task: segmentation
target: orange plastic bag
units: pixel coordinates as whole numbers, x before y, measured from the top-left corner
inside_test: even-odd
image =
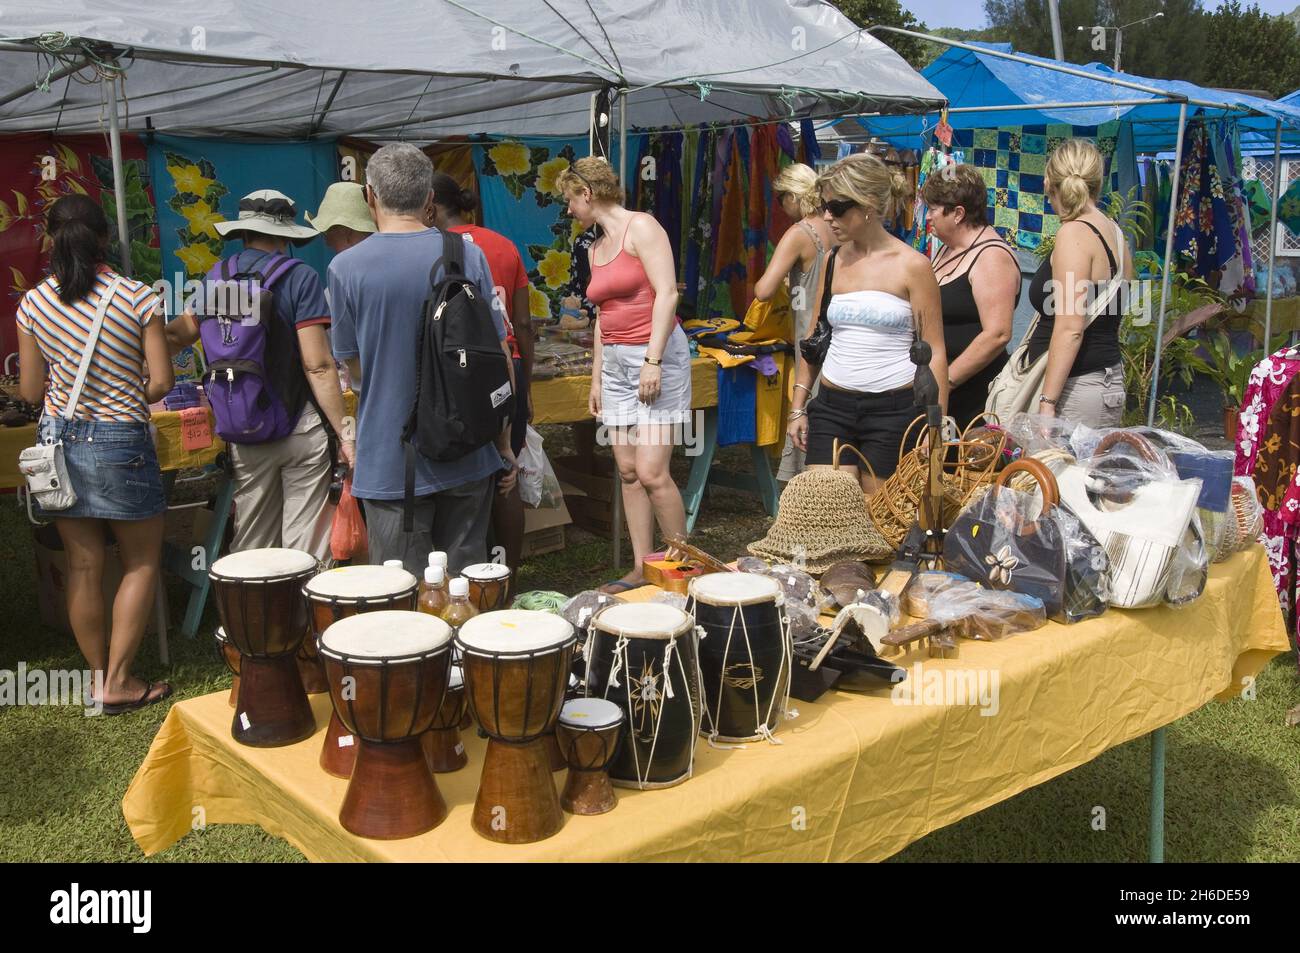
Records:
[[[342,492],[334,515],[330,541],[332,553],[335,560],[349,560],[367,551],[368,547],[367,531],[358,504],[351,491],[351,475],[344,480]]]

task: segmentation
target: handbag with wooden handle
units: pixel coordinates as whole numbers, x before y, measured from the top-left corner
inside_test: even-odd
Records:
[[[1112,605],[1123,608],[1151,607],[1167,601],[1177,605],[1197,597],[1203,589],[1209,565],[1199,527],[1194,527],[1192,518],[1200,493],[1200,480],[1156,479],[1151,471],[1133,463],[1126,467],[1123,481],[1117,479],[1112,449],[1123,443],[1136,449],[1145,463],[1160,463],[1161,455],[1142,436],[1119,430],[1103,439],[1088,467],[1073,465],[1064,469],[1058,479],[1062,499],[1107,550]],[[1190,561],[1179,556],[1185,550],[1191,554]]]
[[[1049,618],[1066,624],[1100,614],[1107,606],[1106,555],[1099,544],[1061,503],[1057,483],[1048,467],[1030,457],[1010,464],[999,474],[991,490],[962,511],[946,535],[944,546],[945,569],[965,576],[991,589],[1015,591],[1041,599]],[[999,501],[1007,492],[1006,483],[1018,473],[1027,473],[1038,483],[1044,500],[1038,517],[1029,520],[1020,509],[1028,499]]]

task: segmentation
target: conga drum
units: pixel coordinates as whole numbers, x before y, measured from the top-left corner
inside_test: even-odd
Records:
[[[623,742],[607,770],[614,785],[642,789],[666,788],[686,781],[693,773],[693,754],[701,723],[701,695],[696,632],[690,615],[670,605],[653,603],[614,604],[599,611],[592,620],[587,646],[586,686],[589,695],[613,702],[624,710],[626,727]]]
[[[319,650],[326,669],[332,703],[347,730],[359,739],[355,764],[339,814],[341,826],[358,836],[377,839],[397,839],[419,835],[438,825],[448,812],[423,752],[419,737],[432,726],[444,699],[449,679],[451,630],[441,619],[413,611],[377,611],[345,618],[331,625],[319,639]]]
[[[472,819],[473,828],[486,839],[506,843],[528,843],[552,836],[563,824],[563,815],[542,737],[553,732],[561,710],[575,638],[573,627],[560,616],[541,611],[503,610],[477,615],[463,624],[455,637],[462,653],[466,694],[471,712],[489,740]]]
[[[460,725],[467,708],[462,666],[453,664],[448,689],[432,728],[421,737],[422,747],[431,769],[435,773],[450,773],[462,769],[469,762],[460,736]]]
[[[793,642],[782,611],[783,595],[778,580],[754,573],[712,573],[692,579],[688,587],[688,610],[702,630],[699,660],[704,692],[705,732],[712,738],[728,741],[771,740],[787,705],[793,660]]]
[[[613,809],[617,801],[607,771],[618,749],[624,717],[623,709],[611,702],[593,697],[569,700],[563,706],[556,729],[556,737],[569,769],[566,784],[561,794],[561,807],[572,814],[593,815],[605,813]]]
[[[471,565],[462,570],[461,574],[469,583],[469,601],[482,613],[507,608],[512,573],[509,567],[496,563],[482,563]]]
[[[218,653],[233,675],[232,687],[228,697],[228,704],[233,707],[236,703],[239,686],[240,654],[230,643],[223,628],[218,627],[215,634]]]
[[[387,610],[415,610],[419,584],[414,575],[400,567],[359,565],[334,568],[320,573],[307,582],[302,591],[310,611],[312,639],[317,640],[334,622],[363,613]],[[331,715],[320,757],[321,768],[335,777],[350,778],[357,751],[355,738],[346,731],[336,711]]]
[[[300,589],[318,570],[317,560],[308,553],[284,548],[265,548],[234,553],[216,560],[209,573],[222,627],[230,643],[240,654],[240,683],[231,735],[240,743],[256,747],[272,747],[295,743],[309,737],[316,729],[296,659],[309,628],[306,606]]]

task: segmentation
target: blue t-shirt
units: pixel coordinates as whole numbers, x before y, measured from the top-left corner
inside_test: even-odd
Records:
[[[361,499],[395,500],[404,498],[404,450],[400,437],[413,405],[416,389],[416,358],[424,303],[430,288],[430,271],[442,252],[443,236],[435,228],[417,232],[378,232],[336,256],[328,266],[328,286],[333,323],[332,346],[336,359],[360,358],[362,377],[358,406],[356,463],[351,491]],[[452,462],[434,462],[416,453],[415,495],[424,496],[490,476],[502,468],[502,460],[493,443]],[[486,257],[473,243],[465,243],[465,269],[485,300],[492,300],[493,284]],[[498,336],[503,341],[507,335],[499,310],[491,309]]]

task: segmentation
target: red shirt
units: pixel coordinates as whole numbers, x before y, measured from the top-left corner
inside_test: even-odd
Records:
[[[488,263],[507,331],[507,340],[513,357],[519,358],[520,354],[510,318],[514,292],[529,285],[527,272],[517,249],[513,242],[499,233],[478,225],[451,226],[448,231],[459,233],[479,247],[483,251]]]

